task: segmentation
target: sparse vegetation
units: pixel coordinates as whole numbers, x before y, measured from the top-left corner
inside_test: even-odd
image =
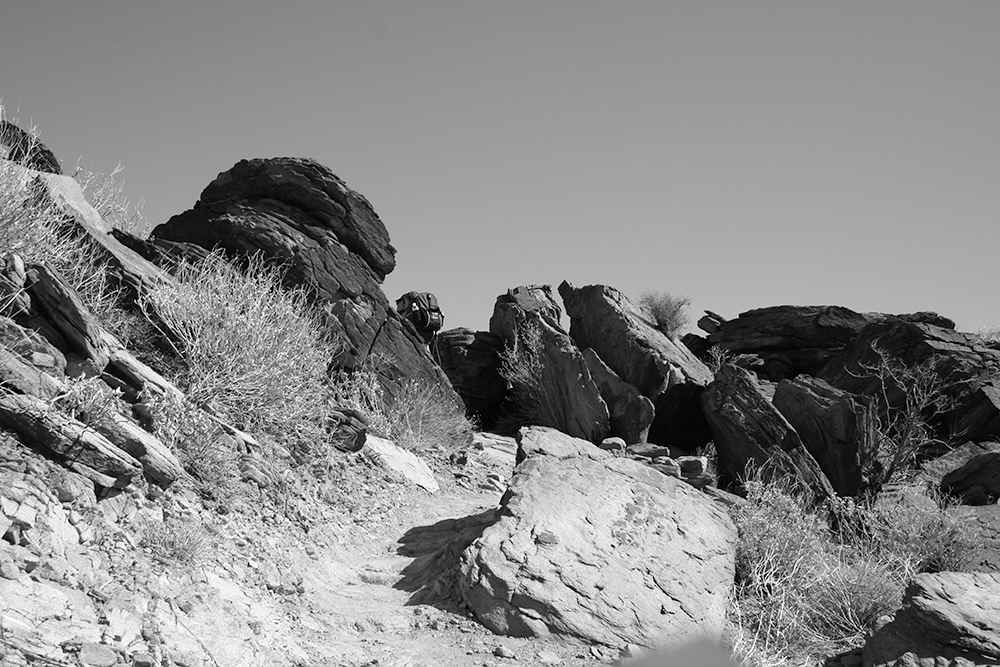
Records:
[[[153,558],[167,565],[174,566],[190,566],[199,564],[207,558],[211,552],[213,539],[210,534],[200,522],[192,519],[171,519],[161,522],[152,520],[144,524],[140,530],[139,544],[150,552]]]
[[[821,506],[813,505],[791,485],[774,479],[765,484],[752,473],[746,484],[748,502],[732,512],[739,530],[735,595],[731,611],[733,649],[751,665],[780,665],[789,659],[809,656],[814,660],[862,645],[865,634],[879,617],[897,607],[907,581],[916,573],[957,566],[973,539],[966,527],[934,502],[909,504],[881,501],[836,500]]]
[[[681,297],[672,295],[666,292],[661,292],[646,291],[639,297],[639,305],[642,310],[649,318],[656,328],[667,336],[676,337],[689,322],[689,317],[687,311],[691,301],[689,297]]]
[[[529,322],[517,329],[514,340],[500,352],[500,375],[510,384],[514,407],[514,419],[521,424],[557,427],[560,425],[559,414],[553,399],[543,383],[544,372],[542,330],[540,324]]]

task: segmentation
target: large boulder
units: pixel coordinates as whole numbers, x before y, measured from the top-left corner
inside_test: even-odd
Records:
[[[875,409],[870,399],[850,394],[832,387],[827,382],[808,376],[802,375],[792,380],[782,380],[778,385],[772,400],[773,405],[783,415],[798,434],[807,450],[816,460],[838,494],[842,496],[855,496],[861,488],[863,481],[863,467],[874,454],[877,442]]]
[[[765,478],[788,476],[798,480],[813,492],[819,500],[833,497],[834,490],[816,460],[805,447],[797,432],[762,392],[754,376],[749,371],[728,363],[718,373],[703,395],[703,407],[709,423],[718,457],[719,468],[730,483],[738,482],[744,478],[749,466],[758,469]]]
[[[609,434],[609,411],[592,377],[586,360],[559,323],[561,311],[552,296],[551,287],[534,285],[514,288],[498,297],[490,323],[490,332],[519,352],[519,375],[524,377],[514,384],[515,401],[520,391],[521,410],[526,413],[518,416],[529,425],[551,426],[571,435],[598,444]]]
[[[862,656],[862,667],[935,667],[939,665],[1000,665],[1000,575],[993,573],[942,572],[918,575],[906,591],[902,607],[889,622],[881,624],[872,635],[865,646]]]
[[[284,268],[287,285],[305,287],[332,316],[333,333],[347,344],[334,365],[351,370],[371,357],[380,360],[376,367],[388,392],[394,396],[405,382],[412,380],[436,384],[451,394],[452,388],[412,326],[399,317],[381,289],[381,282],[395,266],[395,252],[385,227],[367,200],[321,164],[302,157],[242,160],[207,186],[192,209],[175,216],[151,232],[157,240],[221,250],[229,257],[238,259],[259,253]]]
[[[933,324],[896,317],[871,324],[863,329],[854,341],[828,362],[818,375],[835,387],[855,394],[876,395],[884,391],[877,369],[883,365],[883,358],[901,367],[936,376],[952,405],[933,422],[940,436],[946,438],[961,437],[968,440],[980,441],[1000,436],[1000,351],[985,347],[975,337]],[[902,404],[902,391],[890,384],[884,390],[892,408]],[[915,379],[906,379],[902,384],[908,386],[915,384]]]
[[[550,429],[534,427],[519,433],[518,466],[493,524],[463,553],[461,582],[464,599],[481,622],[496,633],[517,636],[567,635],[611,646],[633,643],[644,646],[674,645],[703,636],[718,637],[723,628],[727,599],[733,580],[736,531],[724,508],[688,485],[629,459],[616,457],[584,441]]]
[[[581,349],[590,348],[623,380],[636,387],[641,394],[653,401],[655,416],[648,433],[649,441],[689,451],[707,442],[709,438],[708,426],[699,408],[702,391],[713,380],[710,370],[686,348],[656,329],[639,309],[617,290],[601,284],[577,288],[565,281],[558,287],[567,313],[571,317],[570,335]]]
[[[500,375],[498,354],[503,347],[503,339],[488,332],[477,332],[464,328],[441,331],[431,342],[433,356],[448,377],[452,385],[463,401],[470,415],[476,417],[483,428],[488,428],[495,424],[500,415],[507,390],[506,380]]]

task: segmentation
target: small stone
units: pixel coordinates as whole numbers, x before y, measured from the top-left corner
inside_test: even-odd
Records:
[[[95,643],[85,643],[81,645],[80,652],[78,657],[80,664],[89,667],[112,667],[118,663],[118,654],[107,645]]]
[[[540,651],[537,655],[538,661],[542,664],[551,665],[555,665],[561,662],[560,656],[551,651]]]
[[[132,656],[133,663],[133,667],[155,667],[155,660],[153,656],[145,653],[137,653]]]
[[[12,561],[4,561],[0,563],[0,577],[10,580],[18,580],[22,574],[20,570]]]
[[[507,659],[516,659],[516,654],[508,648],[499,644],[498,646],[494,648],[493,653],[495,656]]]

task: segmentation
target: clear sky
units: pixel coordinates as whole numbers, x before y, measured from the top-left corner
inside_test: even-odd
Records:
[[[371,201],[397,248],[397,268],[384,285],[390,300],[411,289],[436,292],[451,326],[486,329],[496,296],[513,286],[535,283],[611,284],[632,297],[651,289],[691,296],[695,318],[706,307],[730,318],[750,308],[784,304],[839,304],[861,311],[937,310],[968,330],[1000,322],[1000,1],[949,2],[707,2],[549,0],[373,1],[4,0],[0,18],[0,100],[8,117],[34,126],[70,172],[77,161],[102,172],[123,163],[126,194],[145,201],[144,218],[153,226],[190,207],[210,180],[242,158],[285,156],[315,157]]]

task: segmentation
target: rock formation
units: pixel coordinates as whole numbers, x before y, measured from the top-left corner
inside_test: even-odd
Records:
[[[51,151],[33,134],[23,130],[15,124],[9,121],[0,119],[0,159],[5,159],[30,169],[60,175],[62,171],[59,162]]]
[[[488,429],[495,425],[501,414],[503,403],[507,393],[507,384],[499,372],[499,353],[503,346],[502,338],[488,332],[474,332],[470,329],[460,328],[440,332],[432,341],[432,354],[463,401],[469,414],[477,418],[482,428]]]
[[[748,464],[760,470],[765,479],[787,475],[798,480],[813,492],[819,500],[834,496],[834,490],[815,459],[806,449],[799,436],[789,423],[762,393],[750,372],[728,363],[720,371],[704,393],[703,406],[710,425],[719,461],[720,471],[727,476],[730,482],[737,482],[746,476]]]
[[[652,401],[656,414],[649,430],[649,440],[689,451],[707,442],[709,438],[708,428],[699,407],[702,392],[712,379],[710,371],[687,348],[673,341],[649,323],[638,308],[613,287],[594,285],[578,288],[564,281],[558,289],[571,320],[570,335],[581,349],[591,348],[610,369]]]
[[[889,622],[884,622],[864,646],[863,667],[890,667],[903,666],[930,667],[938,665],[1000,665],[1000,574],[944,572],[918,575],[905,594],[902,607]]]
[[[496,633],[518,636],[536,636],[558,633],[613,646],[628,642],[650,647],[666,642],[679,643],[702,636],[718,636],[722,629],[727,597],[734,574],[735,530],[724,509],[690,486],[628,459],[617,458],[580,439],[545,428],[523,429],[519,436],[519,464],[493,524],[463,554],[461,592],[478,619]]]
[[[244,159],[209,183],[192,209],[175,216],[152,231],[153,240],[190,244],[209,250],[217,249],[236,259],[258,253],[286,269],[285,280],[288,285],[305,287],[329,311],[336,334],[347,346],[334,364],[349,370],[358,367],[370,358],[380,359],[377,369],[388,392],[394,396],[405,381],[412,380],[436,384],[451,393],[447,378],[433,362],[418,334],[398,316],[381,289],[381,282],[395,266],[395,252],[385,228],[367,200],[323,166],[312,160],[298,158]]]
[[[498,297],[490,324],[491,333],[520,350],[526,367],[524,387],[515,386],[514,391],[525,391],[523,408],[529,412],[523,416],[529,423],[555,427],[567,434],[599,444],[609,433],[609,412],[598,387],[592,378],[586,360],[559,324],[561,311],[552,297],[550,286],[526,286],[512,289]]]

